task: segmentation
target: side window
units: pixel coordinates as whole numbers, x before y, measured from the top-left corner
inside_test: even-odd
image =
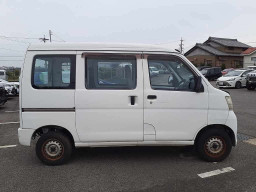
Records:
[[[113,57],[99,56],[97,57],[87,57],[86,59],[85,76],[86,74],[85,80],[86,88],[89,89],[135,89],[136,85],[136,57]]]
[[[193,91],[195,87],[195,77],[194,73],[190,70],[186,64],[177,58],[169,58],[159,59],[156,57],[149,57],[148,59],[149,71],[150,81],[152,89],[161,90],[170,90],[189,91]]]
[[[34,57],[34,58],[32,70],[32,86],[37,89],[74,89],[75,87],[75,55],[38,55]]]

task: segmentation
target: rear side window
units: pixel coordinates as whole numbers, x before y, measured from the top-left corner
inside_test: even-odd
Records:
[[[34,57],[33,65],[32,70],[32,85],[34,88],[41,89],[74,89],[75,87],[75,55],[39,55]]]
[[[117,57],[99,56],[95,57],[86,57],[85,78],[85,84],[87,89],[134,89],[136,86],[136,57],[131,57],[123,56]]]

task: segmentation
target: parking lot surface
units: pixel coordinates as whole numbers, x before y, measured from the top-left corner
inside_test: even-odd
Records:
[[[60,166],[47,166],[41,163],[37,158],[33,147],[26,147],[19,145],[17,133],[19,118],[18,96],[10,98],[6,104],[0,108],[0,192],[11,191],[62,191],[60,192],[70,191],[180,191],[256,191],[256,165],[255,161],[256,157],[256,146],[253,139],[256,138],[256,91],[250,91],[244,89],[226,89],[231,94],[234,106],[234,110],[238,118],[238,145],[232,151],[230,155],[225,161],[217,163],[210,163],[200,160],[197,156],[192,147],[129,147],[107,148],[80,148],[76,150],[71,160],[68,164]],[[203,179],[199,174],[206,175]]]

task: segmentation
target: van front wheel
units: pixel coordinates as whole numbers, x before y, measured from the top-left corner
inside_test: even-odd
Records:
[[[198,139],[196,143],[196,148],[200,157],[204,160],[211,162],[218,162],[224,160],[230,153],[232,148],[232,144],[231,140],[229,136],[225,131],[226,130],[216,129],[210,129],[203,133]]]
[[[42,135],[39,139],[36,144],[36,153],[38,158],[44,163],[48,165],[59,165],[63,164],[69,160],[71,156],[72,152],[72,145],[68,137],[62,133],[60,132],[53,132],[49,131],[49,132]]]

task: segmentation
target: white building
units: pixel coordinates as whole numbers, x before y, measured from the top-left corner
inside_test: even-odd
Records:
[[[244,57],[243,62],[243,66],[244,68],[248,68],[248,66],[256,66],[256,47],[252,48],[249,48],[242,53],[242,54]]]

